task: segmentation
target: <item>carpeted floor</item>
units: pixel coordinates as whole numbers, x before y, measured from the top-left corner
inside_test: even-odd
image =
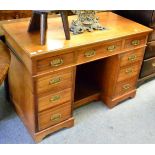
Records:
[[[155,79],[145,84],[140,87],[137,92],[137,96],[133,99],[128,100],[110,110],[101,102],[94,102],[80,108],[74,111],[75,123],[74,127],[68,129],[64,129],[46,137],[41,143],[44,144],[48,143],[52,144],[56,144],[61,143],[61,144],[80,143],[109,143],[107,144],[116,143],[155,143]],[[24,126],[12,108],[10,104],[5,100],[4,95],[4,90],[3,85],[0,89],[0,143],[34,143],[34,142]]]

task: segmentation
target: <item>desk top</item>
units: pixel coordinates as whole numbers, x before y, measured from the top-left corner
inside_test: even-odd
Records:
[[[105,41],[117,39],[138,34],[147,33],[151,31],[152,29],[117,15],[111,12],[103,12],[101,13],[96,13],[99,18],[99,20],[100,24],[106,28],[106,30],[100,31],[101,30],[96,30],[92,32],[84,32],[83,34],[75,35],[74,36],[71,32],[71,40],[65,40],[65,36],[63,28],[61,19],[60,17],[50,18],[49,17],[48,21],[47,40],[46,45],[42,46],[40,44],[40,36],[39,32],[28,33],[27,31],[29,22],[27,21],[21,21],[13,23],[5,24],[3,25],[3,29],[6,35],[10,36],[26,53],[28,56],[32,57],[48,53],[54,52],[59,50],[70,49],[80,46],[97,43],[103,42]],[[72,20],[77,18],[77,16],[69,16],[69,24],[70,22],[70,25]]]

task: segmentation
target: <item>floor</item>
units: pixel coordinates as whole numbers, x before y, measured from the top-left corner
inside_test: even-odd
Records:
[[[101,102],[93,102],[74,111],[75,123],[74,127],[68,129],[64,129],[46,137],[41,143],[44,144],[48,143],[52,144],[56,144],[61,143],[61,144],[94,143],[113,144],[131,143],[155,143],[155,84],[155,80],[153,80],[143,85],[138,89],[136,97],[121,103],[121,104],[110,110]],[[21,121],[14,111],[11,105],[6,100],[4,97],[4,90],[3,85],[0,89],[0,143],[34,143],[34,142]]]

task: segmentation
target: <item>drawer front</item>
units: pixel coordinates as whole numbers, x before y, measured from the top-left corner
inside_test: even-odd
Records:
[[[118,82],[122,81],[135,76],[139,74],[140,67],[141,67],[140,63],[137,63],[135,64],[131,66],[132,65],[125,67],[121,68],[119,74],[118,78]]]
[[[148,42],[150,42],[155,41],[155,30],[154,28],[153,32],[150,33],[148,37]]]
[[[148,44],[145,51],[144,59],[149,59],[147,58],[155,57],[155,41],[149,43]]]
[[[149,75],[153,73],[155,73],[155,58],[151,58],[151,59],[144,60],[141,71],[140,76],[141,78]]]
[[[37,80],[36,85],[37,93],[39,94],[47,92],[54,93],[61,90],[68,88],[71,88],[72,86],[73,71],[72,71],[69,69],[65,70],[63,70],[56,73],[51,74],[44,77],[42,77],[38,79]]]
[[[50,57],[42,60],[38,60],[37,63],[37,72],[42,72],[52,70],[56,70],[62,68],[66,66],[72,65],[74,62],[74,54],[72,53],[67,53],[69,54],[65,54],[57,56]]]
[[[117,83],[115,91],[114,95],[115,93],[114,97],[120,96],[129,92],[135,89],[136,88],[136,84],[137,78],[136,76],[135,78],[121,82]]]
[[[146,48],[142,48],[134,50],[133,50],[129,52],[124,53],[120,55],[120,66],[123,66],[132,64],[136,62],[144,60],[143,59],[144,53],[144,49]]]
[[[59,123],[71,117],[71,103],[69,102],[67,103],[66,103],[56,107],[50,109],[39,113],[38,116],[38,124],[39,130],[42,130],[51,126]]]
[[[60,92],[52,94],[46,95],[48,96],[40,97],[38,100],[38,111],[42,111],[46,109],[51,108],[55,106],[59,105],[68,101],[72,102],[71,101],[71,94],[72,96],[71,88],[67,89],[66,89]]]
[[[125,43],[124,48],[127,49],[138,48],[136,47],[144,46],[146,43],[146,39],[147,39],[146,35],[143,36],[133,37],[125,40]]]
[[[113,42],[112,42],[98,46],[96,46],[88,48],[83,48],[80,50],[79,50],[77,58],[77,63],[82,63],[87,62],[89,61],[98,59],[104,57],[119,53],[121,51],[122,45],[122,41],[115,41]]]
[[[0,15],[1,13],[0,20],[8,20],[12,19],[25,18],[30,17],[32,15],[32,11],[30,10],[17,10],[19,11],[13,10],[1,10]]]

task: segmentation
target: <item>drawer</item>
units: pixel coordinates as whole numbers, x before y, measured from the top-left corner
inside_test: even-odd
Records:
[[[36,84],[37,93],[40,94],[41,94],[45,92],[55,93],[56,92],[67,88],[71,88],[72,86],[73,71],[70,69],[66,69],[68,70],[62,70],[58,72],[50,74],[51,75],[47,75],[43,77],[37,79]]]
[[[81,63],[88,62],[92,60],[95,60],[100,58],[109,56],[115,54],[119,53],[121,51],[122,47],[122,41],[115,41],[101,45],[87,48],[82,48],[78,51],[77,62],[77,63]]]
[[[37,72],[42,72],[52,70],[52,71],[55,70],[62,68],[66,66],[69,66],[73,64],[74,62],[74,54],[72,53],[67,53],[69,54],[64,54],[60,55],[47,58],[46,58],[42,60],[38,60],[37,63]]]
[[[118,78],[118,82],[122,81],[135,76],[139,74],[140,69],[141,65],[140,63],[137,63],[135,64],[131,66],[132,65],[125,67],[121,68],[119,74]]]
[[[140,78],[147,76],[153,73],[155,73],[155,58],[149,58],[151,59],[144,60],[143,64],[141,69]]]
[[[117,83],[115,90],[114,97],[119,96],[120,96],[129,92],[135,89],[136,87],[137,77],[134,77],[134,78],[124,81]]]
[[[123,66],[132,64],[136,62],[144,60],[143,59],[144,53],[144,49],[146,48],[138,48],[140,49],[136,49],[129,52],[126,52],[120,55],[120,66]]]
[[[66,120],[71,117],[71,103],[69,102],[66,103],[59,106],[57,106],[48,110],[41,112],[38,114],[38,124],[39,130],[42,130],[51,126],[59,123],[65,120]]]
[[[155,41],[155,29],[149,34],[148,38],[148,42],[150,42]]]
[[[48,96],[40,97],[38,100],[38,111],[42,111],[46,109],[51,108],[55,106],[59,105],[68,101],[72,101],[71,100],[72,95],[71,88],[67,89],[66,89],[57,93],[46,95]]]
[[[146,36],[146,35],[142,36],[139,36],[130,38],[125,40],[125,44],[124,47],[125,49],[136,48],[140,46],[145,46],[147,37]]]
[[[8,20],[12,19],[25,18],[30,17],[32,15],[32,11],[30,10],[17,10],[19,11],[13,10],[4,10],[2,11],[1,9],[0,15],[1,13],[0,20]]]
[[[155,41],[153,41],[149,43],[148,44],[145,51],[144,59],[149,59],[147,58],[155,57]]]

